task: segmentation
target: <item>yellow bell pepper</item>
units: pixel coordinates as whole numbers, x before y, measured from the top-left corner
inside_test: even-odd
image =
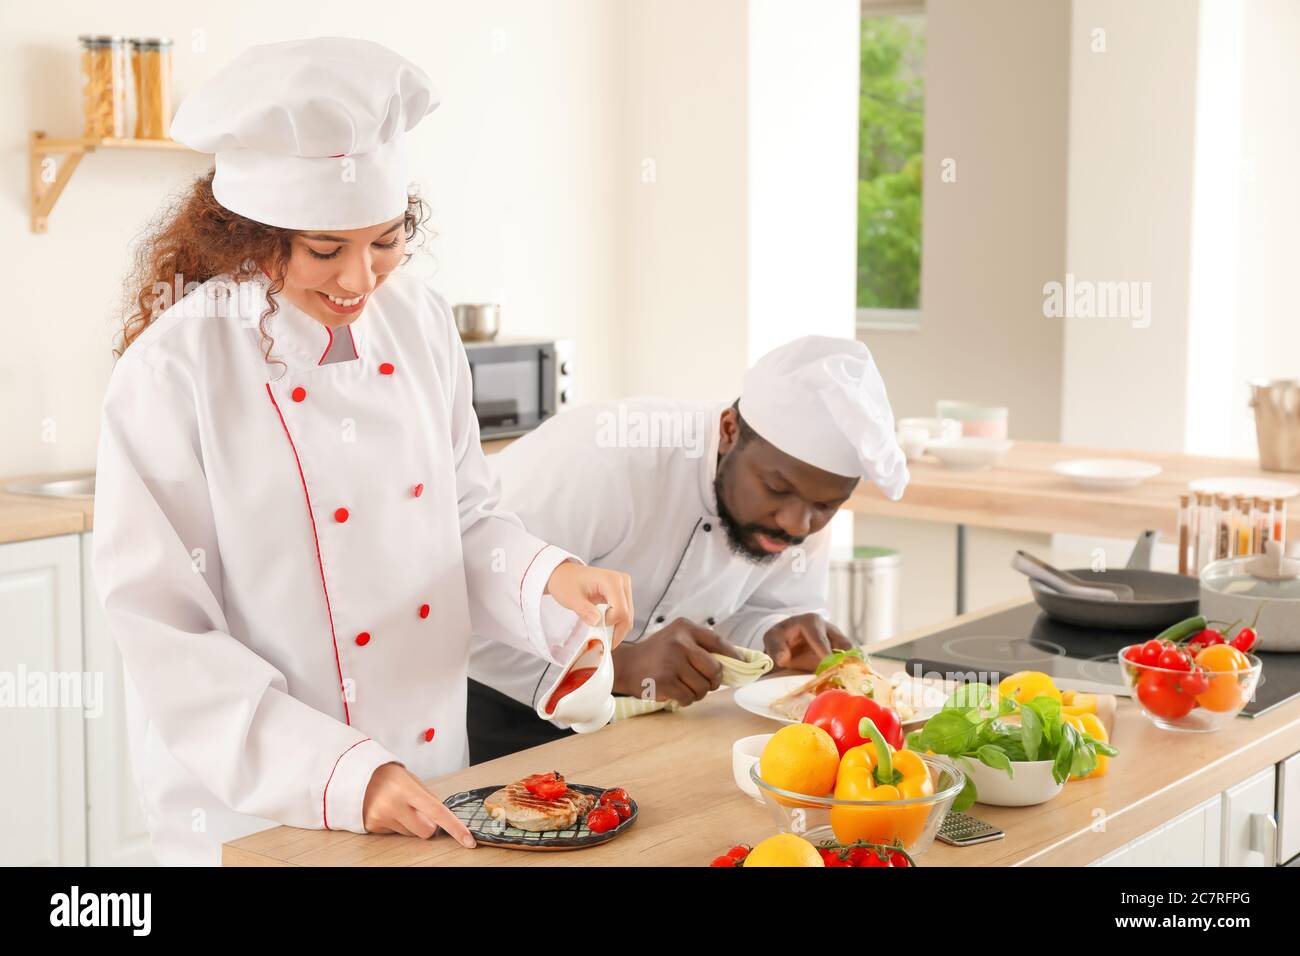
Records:
[[[834,793],[836,800],[869,801],[895,801],[934,795],[934,788],[928,767],[919,754],[909,750],[892,751],[875,724],[868,718],[862,718],[859,734],[872,740],[846,751],[840,762]],[[932,804],[913,806],[848,807],[835,805],[830,812],[832,830],[839,841],[845,843],[860,841],[887,844],[900,841],[907,846],[917,839],[925,827]]]
[[[1040,696],[1048,696],[1060,701],[1063,695],[1056,687],[1050,676],[1046,673],[1030,671],[1021,671],[1004,678],[997,687],[999,696],[1012,698],[1021,703],[1027,703]]]
[[[1109,743],[1107,731],[1100,719],[1095,713],[1083,713],[1081,714],[1064,714],[1062,719],[1080,732],[1104,743]],[[1104,776],[1108,769],[1109,756],[1097,752],[1096,759],[1096,767],[1092,772],[1083,777],[1071,779],[1089,779]]]
[[[1063,715],[1097,714],[1098,706],[1097,695],[1068,690],[1061,692],[1061,711]]]

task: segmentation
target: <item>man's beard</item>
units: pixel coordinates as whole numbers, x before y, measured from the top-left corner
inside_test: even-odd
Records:
[[[793,545],[801,544],[805,538],[791,536],[778,529],[773,529],[757,524],[741,524],[726,505],[723,492],[725,476],[731,471],[730,453],[720,460],[714,482],[715,499],[719,521],[725,532],[729,548],[737,555],[755,564],[767,564],[786,552],[769,552],[752,542],[752,535],[758,533],[777,541],[783,541]]]

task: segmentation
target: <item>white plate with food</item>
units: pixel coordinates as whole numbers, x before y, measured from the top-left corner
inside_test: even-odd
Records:
[[[743,709],[753,714],[788,724],[799,723],[814,697],[825,690],[842,689],[868,697],[897,711],[904,726],[920,725],[940,710],[951,690],[945,683],[916,680],[903,672],[887,677],[874,671],[866,657],[845,656],[818,675],[802,674],[765,678],[735,691],[735,701]]]

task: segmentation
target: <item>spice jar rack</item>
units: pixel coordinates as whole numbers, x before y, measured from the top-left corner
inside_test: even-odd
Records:
[[[101,148],[112,149],[157,150],[195,152],[186,146],[168,139],[100,138],[79,137],[73,138],[49,138],[44,131],[32,131],[29,142],[31,193],[31,230],[37,233],[46,233],[48,226],[48,218],[55,204],[84,155]]]

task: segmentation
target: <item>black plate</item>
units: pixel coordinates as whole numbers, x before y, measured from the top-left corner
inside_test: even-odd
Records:
[[[469,829],[479,843],[515,849],[552,851],[580,849],[608,842],[625,832],[637,819],[639,810],[636,802],[629,797],[631,815],[614,829],[603,833],[595,833],[587,827],[584,814],[573,827],[564,830],[536,831],[523,830],[493,819],[484,808],[483,800],[501,788],[503,784],[480,788],[455,794],[442,801]],[[569,784],[570,789],[599,798],[606,788],[578,784]]]

